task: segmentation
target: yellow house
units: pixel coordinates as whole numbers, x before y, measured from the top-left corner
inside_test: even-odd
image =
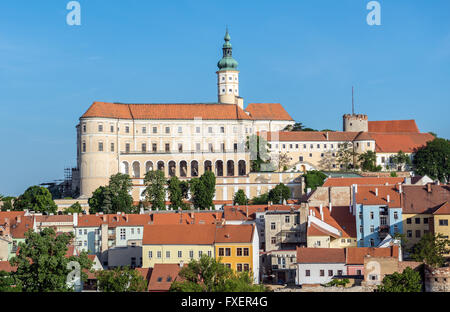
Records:
[[[143,240],[142,245],[142,268],[153,268],[156,263],[162,264],[165,263],[182,265],[188,263],[194,259],[198,259],[203,255],[207,255],[210,257],[215,257],[214,252],[214,241],[216,226],[213,224],[171,224],[167,225],[148,225],[144,226]]]
[[[243,224],[239,225],[223,225],[217,227],[215,237],[215,251],[216,259],[220,261],[237,272],[241,272],[248,271],[253,273],[254,281],[255,283],[259,283],[259,237],[254,224]]]
[[[415,245],[425,233],[431,232],[436,234],[440,233],[445,236],[449,236],[449,230],[448,221],[450,213],[448,202],[450,199],[450,192],[447,185],[442,185],[429,183],[425,185],[403,185],[403,194],[402,198],[403,214],[403,232],[406,236],[407,242],[407,249]]]

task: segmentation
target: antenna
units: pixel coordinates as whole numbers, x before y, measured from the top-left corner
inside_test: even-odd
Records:
[[[354,115],[355,114],[354,109],[354,88],[352,85],[352,115]]]

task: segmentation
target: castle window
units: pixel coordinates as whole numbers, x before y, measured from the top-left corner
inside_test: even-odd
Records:
[[[220,128],[220,132],[223,133],[225,133],[225,127],[221,126]]]
[[[152,145],[152,150],[153,152],[157,152],[157,145],[158,144],[154,143]]]
[[[113,133],[114,131],[114,125],[111,125],[110,128],[110,132]]]
[[[153,133],[157,133],[157,127],[153,127]]]
[[[310,149],[313,149],[314,145],[312,143],[310,146]]]
[[[232,93],[232,89],[229,89],[229,92]]]
[[[212,127],[208,127],[208,133],[212,133]]]
[[[317,148],[320,149],[320,144],[317,144]]]
[[[200,127],[196,127],[196,133],[200,133]]]
[[[103,151],[103,142],[99,142],[98,145],[98,151],[101,152]]]
[[[231,75],[229,78],[230,82],[232,79]]]
[[[222,93],[225,93],[225,89],[222,89]]]
[[[83,142],[82,145],[82,152],[86,152],[86,142]]]
[[[222,81],[226,80],[224,79],[226,78],[222,76]]]
[[[128,152],[130,152],[130,144],[128,143],[126,143],[125,147],[125,151]]]
[[[145,134],[146,132],[146,127],[143,127],[142,129],[142,133]]]
[[[178,127],[178,133],[182,133],[182,127],[180,127],[182,126]]]
[[[178,150],[181,154],[183,151],[183,146],[180,142],[178,145]]]
[[[100,124],[98,126],[98,132],[103,132],[103,126],[104,125]]]
[[[196,151],[199,152],[200,152],[201,148],[201,144],[200,143],[196,143]]]
[[[110,148],[111,152],[114,152],[114,142],[113,144],[112,142],[110,147],[112,148]]]
[[[165,133],[168,134],[170,134],[170,127],[166,127],[165,129]]]
[[[83,131],[85,134],[86,130],[86,125],[84,122],[83,127]]]
[[[125,128],[125,132],[128,133],[129,133],[130,128],[128,127],[130,126],[126,126]]]
[[[165,150],[166,152],[170,152],[170,145],[171,144],[167,143],[165,145]]]
[[[142,152],[146,152],[146,143],[142,143],[142,147],[141,145],[142,149]]]

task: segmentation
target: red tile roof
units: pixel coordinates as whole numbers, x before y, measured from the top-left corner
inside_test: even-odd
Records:
[[[368,121],[368,128],[369,132],[398,132],[415,133],[419,133],[419,130],[416,124],[415,120],[391,120],[387,121]]]
[[[127,226],[136,226],[150,224],[151,220],[150,215],[146,214],[115,214],[99,215],[94,214],[90,215],[78,215],[78,227],[100,227],[103,223],[108,224],[108,227]]]
[[[164,225],[156,224],[154,225],[148,225],[144,226],[143,239],[142,245],[212,245],[214,241],[216,226],[211,224],[166,224]]]
[[[343,238],[350,238],[356,237],[356,224],[355,217],[350,211],[348,206],[333,206],[330,214],[329,207],[326,206],[322,208],[324,218],[323,222],[324,222],[334,227],[342,233]],[[314,236],[317,235],[322,235],[326,233],[331,234],[331,233],[322,228],[318,229],[316,228],[310,230],[308,227],[308,235]],[[317,218],[321,219],[320,211],[320,207],[310,207],[309,210],[314,212],[314,214]],[[313,223],[310,224],[313,225]]]
[[[286,205],[231,205],[229,206],[223,206],[223,218],[228,221],[243,221],[254,220],[257,212],[276,211],[289,211],[293,208],[297,210],[301,206],[297,205],[290,206]]]
[[[340,178],[328,178],[323,185],[323,187],[336,186],[350,186],[354,184],[361,185],[383,185],[388,184],[395,185],[393,184],[403,183],[404,178],[398,177],[362,177],[358,178],[348,177],[344,177]]]
[[[345,255],[345,248],[313,248],[297,247],[297,263],[345,263],[346,260]]]
[[[251,224],[246,225],[225,225],[216,229],[215,242],[218,243],[251,243],[253,239],[253,234],[255,230],[255,225]]]
[[[178,275],[181,269],[180,265],[176,264],[160,264],[156,263],[151,273],[151,276],[148,285],[148,291],[153,292],[169,291],[171,285],[175,280],[180,279]]]
[[[433,213],[433,214],[438,215],[450,215],[450,204],[447,202],[445,202],[436,209]]]
[[[350,247],[346,248],[346,264],[359,264],[364,265],[364,257],[369,255],[373,257],[391,257],[398,258],[399,254],[399,250],[398,246],[392,246],[384,248],[364,247]]]
[[[281,104],[277,103],[250,103],[245,110],[245,111],[249,112],[251,117],[256,120],[284,120],[293,121],[292,117],[286,111]]]
[[[0,271],[12,272],[17,270],[17,267],[14,267],[10,265],[9,261],[0,261]]]
[[[421,147],[426,145],[427,142],[435,139],[435,137],[428,133],[369,133],[374,138],[376,142],[376,146],[375,151],[378,153],[397,153],[401,151],[405,153],[410,153],[414,152]]]
[[[372,205],[386,205],[390,208],[399,208],[403,206],[400,200],[400,194],[395,186],[389,185],[390,186],[378,185],[373,186],[357,186],[356,200],[357,204]],[[387,201],[387,195],[389,195],[389,204]],[[378,189],[378,197],[376,194],[376,189]]]
[[[446,202],[450,202],[450,185],[442,185],[428,184],[423,186],[421,185],[403,185],[403,214],[431,214],[439,208]]]
[[[218,104],[214,103],[210,104],[128,104],[116,103],[94,102],[81,118],[97,117],[108,118],[135,119],[154,119],[158,120],[165,119],[188,119],[201,118],[204,120],[235,120],[239,119],[252,120],[238,105],[230,104]]]
[[[192,211],[188,210],[179,212],[175,211],[174,212],[154,213],[151,214],[151,221],[155,224],[210,224],[214,224],[222,219],[222,211]]]
[[[20,223],[16,221],[15,224],[11,223],[11,234],[13,238],[25,238],[25,234],[28,230],[33,229],[33,217],[27,216],[29,217],[23,216]]]
[[[35,217],[35,221],[38,222],[73,222],[73,216],[71,215],[36,215]]]

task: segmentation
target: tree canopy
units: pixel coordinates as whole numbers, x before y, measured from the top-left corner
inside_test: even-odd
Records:
[[[67,284],[67,278],[72,269],[68,265],[70,261],[77,261],[80,265],[80,275],[81,281],[85,281],[88,277],[81,269],[91,269],[92,262],[84,251],[80,256],[67,256],[68,246],[74,237],[73,233],[65,233],[57,235],[52,228],[45,228],[40,232],[34,232],[30,230],[25,234],[25,242],[19,243],[18,254],[9,261],[12,266],[17,266],[17,270],[12,275],[16,285],[26,292],[64,292],[74,290]]]
[[[247,205],[249,200],[248,199],[244,191],[245,190],[240,189],[234,194],[233,203],[235,205]]]
[[[165,202],[166,192],[165,184],[166,186],[166,181],[163,170],[157,170],[155,171],[151,170],[146,173],[144,179],[144,183],[146,187],[143,193],[147,201],[151,203],[152,209],[157,209],[166,210]]]
[[[268,200],[273,203],[276,204],[282,204],[284,200],[288,200],[291,196],[291,190],[287,186],[282,183],[280,183],[274,188],[269,191],[268,196]]]
[[[69,207],[65,208],[63,212],[65,214],[67,214],[72,213],[70,214],[79,213],[83,213],[83,209],[82,208],[78,201],[77,202],[73,204]]]
[[[180,209],[178,208],[186,209],[187,205],[183,202],[184,197],[183,194],[183,190],[181,185],[181,181],[176,176],[172,176],[167,182],[168,187],[167,190],[169,194],[169,201],[171,202],[170,207],[175,210]]]
[[[411,253],[411,257],[416,261],[420,261],[425,263],[430,266],[435,267],[441,267],[445,262],[445,255],[450,253],[450,240],[446,238],[441,234],[435,234],[428,232],[422,236],[418,243],[413,246],[410,251]]]
[[[372,172],[381,171],[382,167],[380,166],[376,166],[376,153],[372,151],[369,150],[364,153],[363,153],[358,156],[358,160],[360,161],[361,169],[364,171],[370,171]]]
[[[190,188],[192,196],[191,200],[195,208],[201,209],[205,209],[214,208],[213,201],[215,190],[216,178],[213,172],[207,171],[199,178],[194,178],[190,180]]]
[[[305,179],[305,189],[306,191],[309,187],[312,190],[316,189],[317,187],[322,186],[327,177],[328,176],[323,173],[320,171],[313,170],[309,171],[306,171],[308,172],[304,175]]]
[[[381,285],[378,286],[378,291],[383,292],[422,292],[422,281],[420,273],[408,267],[401,273],[395,272],[391,275],[385,276],[383,280]]]
[[[95,190],[92,196],[88,201],[90,208],[90,213],[102,212],[106,214],[113,214],[119,212],[131,213],[135,210],[133,206],[133,199],[130,193],[132,186],[131,178],[126,174],[118,173],[111,176],[107,186],[101,186]]]
[[[143,292],[147,290],[147,282],[140,273],[136,270],[131,269],[127,267],[118,267],[113,270],[104,270],[96,272],[97,281],[99,290],[103,292]]]
[[[29,210],[37,212],[53,213],[57,213],[57,206],[53,200],[51,194],[47,188],[39,186],[31,186],[21,195],[14,202],[14,210],[21,211],[28,209]]]
[[[219,261],[213,258],[204,255],[198,260],[193,259],[186,267],[184,267],[180,270],[179,275],[182,279],[182,281],[174,281],[171,286],[170,291],[175,292],[263,292],[268,290],[262,285],[254,284],[251,276],[249,272],[236,273]]]
[[[450,141],[442,138],[435,138],[433,141],[427,142],[426,146],[418,149],[414,156],[413,160],[414,170],[417,175],[426,175],[433,179],[437,179],[440,181],[445,183],[450,181]]]

